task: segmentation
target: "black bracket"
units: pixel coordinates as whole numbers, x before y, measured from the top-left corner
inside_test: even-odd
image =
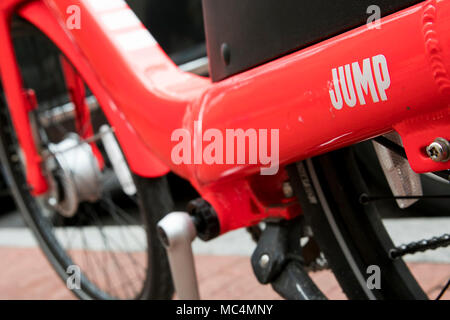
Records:
[[[301,231],[301,217],[290,221],[268,222],[259,240],[256,248],[252,255],[251,262],[254,272],[259,282],[263,284],[267,284],[271,283],[275,291],[285,298],[295,300],[311,300],[326,299],[323,294],[312,281],[304,267],[304,259],[301,253],[300,239]]]
[[[287,251],[288,229],[280,226],[279,224],[271,223],[267,223],[265,230],[262,233],[257,246],[251,257],[251,261],[254,272],[259,282],[263,284],[267,284],[273,281],[282,271],[287,261],[286,255]]]

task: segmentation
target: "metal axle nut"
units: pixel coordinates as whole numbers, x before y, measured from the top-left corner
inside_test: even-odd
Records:
[[[426,151],[428,155],[433,161],[438,162],[446,162],[450,160],[450,145],[449,141],[443,138],[438,138],[426,148]]]

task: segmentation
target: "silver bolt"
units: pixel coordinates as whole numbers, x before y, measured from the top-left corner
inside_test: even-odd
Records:
[[[294,192],[292,187],[290,183],[290,182],[287,181],[283,183],[282,188],[283,193],[286,198],[290,198],[294,196]]]
[[[266,268],[270,261],[270,259],[269,255],[265,254],[264,254],[260,257],[259,264],[261,268]]]
[[[426,149],[428,155],[433,161],[438,162],[447,162],[450,158],[450,142],[443,138],[437,138],[434,142],[429,145]]]
[[[56,206],[57,204],[57,199],[54,197],[50,197],[48,200],[48,204],[51,206]]]

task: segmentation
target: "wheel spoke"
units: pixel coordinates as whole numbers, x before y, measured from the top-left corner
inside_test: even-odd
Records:
[[[120,277],[127,277],[127,282],[120,281],[125,284],[122,287],[125,289],[128,285],[132,290],[132,294],[137,295],[140,290],[135,288],[135,283],[130,280],[127,270],[122,270],[122,266],[117,257],[113,248],[109,245],[108,236],[104,231],[104,226],[96,213],[90,206],[86,206],[88,209],[89,213],[94,219],[98,227],[98,229],[104,242],[105,248],[110,255],[112,259]],[[124,250],[118,246],[129,258],[132,255],[126,250]],[[130,259],[133,262],[135,262],[134,266],[138,266],[145,270],[140,264],[138,264],[136,260]],[[110,238],[111,242],[113,242],[114,238]]]

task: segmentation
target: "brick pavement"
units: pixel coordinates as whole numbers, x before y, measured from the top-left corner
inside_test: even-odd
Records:
[[[0,299],[74,299],[74,297],[57,276],[39,249],[35,248],[12,248],[0,247]],[[253,275],[248,257],[232,256],[204,256],[196,256],[197,271],[200,284],[200,291],[203,298],[209,299],[281,299],[269,286],[263,286],[258,283]],[[411,264],[413,272],[430,296],[435,298],[441,287],[450,276],[450,264],[419,264]],[[324,271],[314,274],[313,278],[329,297],[333,299],[346,299],[330,272]],[[443,298],[450,299],[449,290]]]

